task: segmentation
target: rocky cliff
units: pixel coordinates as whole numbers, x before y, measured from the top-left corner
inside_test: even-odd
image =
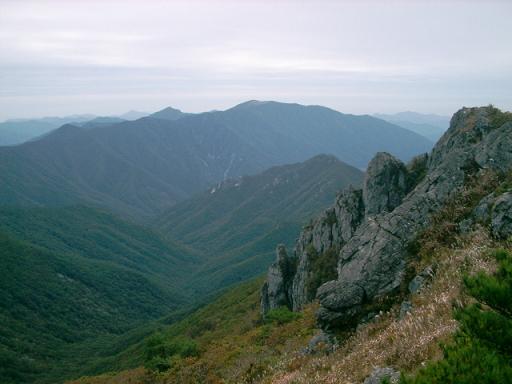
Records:
[[[354,325],[369,312],[383,305],[407,282],[406,271],[409,259],[408,246],[418,233],[430,223],[431,216],[440,210],[447,201],[459,191],[470,178],[478,180],[479,173],[491,170],[501,174],[512,168],[512,116],[491,106],[478,108],[463,108],[452,117],[450,127],[429,155],[419,156],[406,165],[387,153],[378,153],[368,166],[363,189],[348,188],[338,195],[333,206],[304,228],[297,241],[294,251],[289,255],[284,247],[278,247],[278,261],[270,268],[267,280],[262,290],[262,312],[284,305],[294,310],[300,310],[305,303],[317,298],[321,304],[316,317],[321,328],[329,329]],[[464,225],[470,225],[477,220],[488,220],[496,236],[509,236],[512,232],[512,199],[509,192],[499,196],[491,195],[483,199]]]

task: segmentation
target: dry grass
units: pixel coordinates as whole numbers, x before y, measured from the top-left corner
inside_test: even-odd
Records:
[[[68,382],[68,384],[141,384],[146,383],[146,376],[144,368],[135,368],[137,369],[123,371],[119,373],[113,374],[106,374],[98,376],[92,377],[86,377]]]
[[[293,384],[306,383],[361,383],[375,367],[392,366],[404,372],[411,372],[429,360],[438,358],[442,355],[438,343],[449,339],[457,328],[457,323],[453,318],[453,307],[463,305],[467,299],[462,291],[462,278],[464,273],[473,273],[478,270],[493,271],[495,267],[494,260],[488,256],[488,251],[493,245],[492,240],[486,235],[486,231],[477,231],[464,239],[459,239],[458,244],[455,248],[437,248],[438,271],[430,285],[412,297],[413,310],[402,319],[397,320],[398,306],[383,314],[374,322],[360,328],[342,344],[336,352],[326,357],[307,358],[294,356],[300,363],[299,368],[290,372],[286,370],[286,366],[294,366],[292,362],[280,364],[275,370],[274,374],[263,381],[265,383]]]

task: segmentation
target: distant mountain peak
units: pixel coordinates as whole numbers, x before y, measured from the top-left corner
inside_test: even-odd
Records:
[[[275,103],[276,102],[268,101],[254,100],[250,100],[238,104],[230,108],[227,109],[230,110],[234,110],[241,109],[250,108],[267,104],[271,103]]]
[[[150,117],[155,118],[166,120],[177,120],[189,114],[185,113],[178,109],[169,106],[161,110],[149,115]]]

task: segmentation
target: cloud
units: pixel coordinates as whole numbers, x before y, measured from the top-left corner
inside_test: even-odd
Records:
[[[408,109],[448,113],[464,104],[493,102],[506,108],[511,108],[512,51],[507,50],[512,33],[508,15],[512,14],[512,5],[507,2],[384,3],[376,2],[322,2],[288,1],[281,2],[175,1],[5,1],[0,2],[0,106],[0,118],[26,116],[35,113],[28,105],[36,102],[41,114],[46,109],[53,114],[78,112],[84,107],[79,97],[87,98],[89,112],[105,113],[110,109],[153,109],[170,104],[190,110],[217,108],[245,98],[267,98],[327,105],[349,112],[390,112]]]

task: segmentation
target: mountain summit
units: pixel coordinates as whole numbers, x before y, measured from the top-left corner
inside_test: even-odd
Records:
[[[169,106],[161,110],[151,114],[150,117],[155,118],[167,120],[171,120],[171,121],[179,119],[189,114],[184,113],[178,109],[173,108]]]

